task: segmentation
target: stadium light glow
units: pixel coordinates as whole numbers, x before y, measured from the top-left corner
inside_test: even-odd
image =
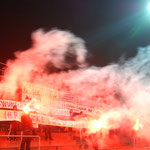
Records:
[[[148,10],[150,13],[150,1],[148,4]]]

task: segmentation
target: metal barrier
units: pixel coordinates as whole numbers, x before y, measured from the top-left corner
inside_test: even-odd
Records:
[[[30,135],[0,135],[0,137],[4,137],[11,138],[9,137],[14,137],[18,138],[16,137],[20,138],[27,137],[34,138],[38,138],[38,150],[40,150],[40,136]]]

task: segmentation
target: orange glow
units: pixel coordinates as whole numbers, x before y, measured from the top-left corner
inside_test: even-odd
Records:
[[[24,113],[29,114],[29,113],[31,110],[29,104],[30,106],[29,102],[23,109]]]
[[[133,126],[133,130],[137,131],[142,128],[143,128],[143,123],[142,125],[139,121],[139,119],[137,119],[135,124]]]
[[[99,131],[103,128],[105,127],[105,125],[104,121],[99,119],[100,120],[91,120],[89,123],[88,128],[90,133],[95,133]]]

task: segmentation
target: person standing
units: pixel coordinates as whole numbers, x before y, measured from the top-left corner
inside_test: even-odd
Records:
[[[19,126],[19,122],[15,120],[11,122],[9,131],[9,135],[17,135],[18,128]],[[15,137],[10,137],[7,139],[12,140],[17,140],[17,138]],[[17,107],[15,104],[13,107],[14,112],[15,111],[17,111]]]
[[[48,140],[48,138],[50,143],[53,139],[52,140],[51,130],[51,126],[47,125],[46,124],[44,128],[45,134],[45,139]]]
[[[22,135],[24,136],[28,136],[32,135],[33,127],[32,121],[29,114],[29,110],[24,112],[26,113],[22,115],[21,118],[21,125]],[[31,141],[31,137],[22,137],[20,146],[20,150],[24,150],[25,148],[26,145],[26,150],[30,150]]]

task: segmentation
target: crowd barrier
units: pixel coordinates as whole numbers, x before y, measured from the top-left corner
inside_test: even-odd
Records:
[[[13,138],[20,138],[20,139],[25,137],[29,137],[34,139],[35,138],[39,139],[38,140],[38,144],[36,145],[37,149],[38,150],[40,150],[40,144],[41,146],[40,141],[41,141],[40,136],[32,135],[0,135],[0,137],[3,137],[8,139]],[[20,145],[19,143],[18,147],[18,149]],[[3,141],[1,140],[1,142],[5,142]],[[1,146],[0,144],[0,148],[1,150]],[[15,146],[16,146],[16,145],[15,144]]]

